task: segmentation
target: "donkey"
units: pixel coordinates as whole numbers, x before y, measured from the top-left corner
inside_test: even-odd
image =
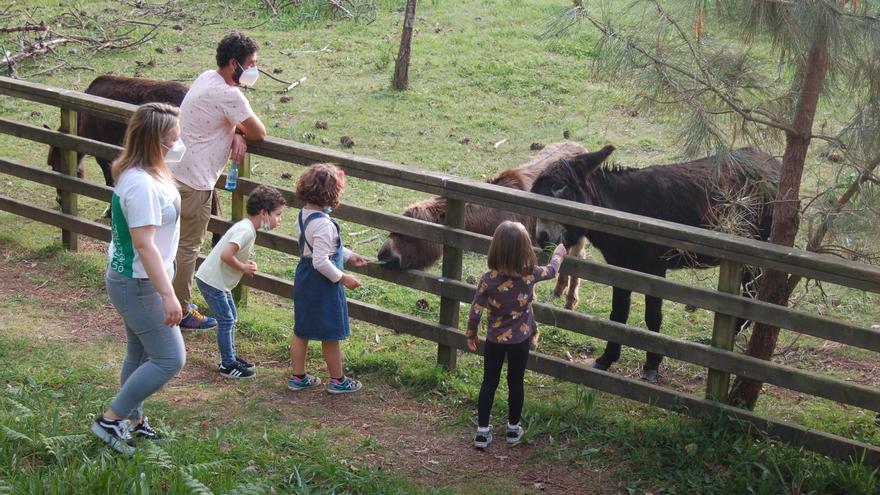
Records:
[[[683,163],[655,166],[640,169],[600,166],[616,148],[609,145],[596,152],[581,154],[571,159],[562,159],[548,167],[535,180],[531,191],[543,195],[713,230],[734,230],[739,234],[762,240],[769,238],[772,210],[770,206],[778,179],[780,162],[764,152],[749,148],[736,150],[723,157],[719,155]],[[691,268],[705,268],[719,265],[718,259],[606,233],[537,219],[536,234],[539,246],[545,247],[552,243],[563,243],[568,246],[587,238],[602,254],[608,264],[663,277],[668,269]],[[614,286],[610,320],[626,324],[630,312],[631,291]],[[662,320],[662,298],[645,295],[645,321],[649,330],[659,333]],[[620,358],[621,344],[610,342],[592,367],[605,371]],[[656,382],[662,355],[647,352],[647,358],[640,375],[647,381]],[[744,270],[743,285],[747,286],[752,280],[751,270]],[[731,219],[735,220],[736,228],[731,228]]]
[[[416,269],[422,270],[435,264],[442,253],[442,244],[436,243],[397,233],[390,233],[378,252],[378,259],[385,268],[396,270]],[[530,190],[534,179],[550,165],[562,159],[572,158],[586,151],[580,144],[572,142],[563,142],[548,145],[528,163],[519,167],[505,170],[489,180],[488,183],[525,191]],[[468,203],[465,209],[465,230],[491,236],[499,224],[506,220],[517,221],[524,224],[534,239],[534,218],[481,205]],[[446,200],[441,197],[436,197],[417,202],[407,207],[402,214],[407,217],[441,224],[445,220]],[[572,278],[566,305],[572,310],[577,302],[577,280]],[[565,291],[566,285],[561,276],[554,293],[558,297]],[[572,246],[569,252],[573,255],[581,255],[583,248],[583,243],[578,246]]]
[[[188,90],[187,86],[175,81],[161,81],[117,76],[103,75],[94,79],[84,93],[137,105],[152,102],[168,103],[179,107]],[[83,137],[115,145],[122,146],[127,125],[124,123],[106,120],[84,113],[79,113],[77,120],[77,135]],[[60,150],[54,146],[50,147],[47,163],[55,172],[61,172],[62,163]],[[111,187],[114,185],[111,173],[111,160],[95,157],[103,173],[106,185]],[[77,174],[79,178],[84,178],[84,153],[77,153]]]
[[[179,107],[189,88],[181,83],[173,81],[164,81],[108,75],[102,75],[94,79],[84,93],[137,105],[153,102],[167,103]],[[83,137],[119,146],[123,144],[127,124],[107,120],[84,113],[79,113],[77,119],[77,135]],[[47,164],[56,172],[62,172],[61,150],[53,146],[49,150]],[[94,157],[102,171],[106,185],[110,187],[114,186],[111,170],[112,160]],[[77,153],[77,176],[84,179],[84,153]],[[212,214],[220,215],[219,199],[215,191],[212,200]],[[220,235],[213,234],[213,244],[219,241]],[[104,215],[109,217],[109,207]]]

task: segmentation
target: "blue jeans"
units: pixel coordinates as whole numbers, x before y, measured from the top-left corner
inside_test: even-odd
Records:
[[[127,350],[121,372],[121,388],[109,407],[122,417],[136,420],[143,418],[143,401],[175,376],[183,367],[186,360],[184,342],[178,325],[168,326],[164,324],[165,311],[161,297],[149,279],[129,278],[109,269],[105,276],[106,288],[112,303],[124,320],[127,342]]]
[[[228,366],[236,362],[235,339],[235,325],[237,318],[237,310],[231,292],[218,289],[196,278],[196,283],[205,299],[208,306],[214,314],[217,323],[216,338],[221,357],[221,365]]]

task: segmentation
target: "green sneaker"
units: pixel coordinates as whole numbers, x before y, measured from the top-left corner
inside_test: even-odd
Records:
[[[327,386],[327,392],[331,394],[340,394],[356,392],[362,388],[362,383],[359,381],[346,376],[341,380],[331,379],[330,383]]]
[[[321,384],[320,378],[312,375],[306,374],[304,378],[300,378],[294,375],[288,376],[287,383],[288,389],[296,391],[312,388]]]

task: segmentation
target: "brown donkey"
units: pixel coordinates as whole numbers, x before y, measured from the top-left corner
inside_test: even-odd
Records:
[[[442,244],[392,232],[380,248],[378,258],[385,268],[396,270],[412,269],[422,270],[431,266],[439,259],[442,253]],[[487,181],[487,183],[529,192],[535,179],[550,165],[564,158],[569,159],[586,152],[585,147],[573,142],[563,142],[548,145],[529,162],[519,167],[505,170]],[[507,220],[522,222],[535,240],[535,218],[482,205],[467,203],[465,211],[465,230],[491,236],[498,225]],[[408,217],[440,224],[445,220],[446,200],[440,196],[414,203],[406,208],[402,215]],[[570,285],[566,276],[560,276],[553,294],[560,297],[567,287],[569,288],[565,308],[574,309],[578,302],[577,279],[572,277]],[[582,256],[584,241],[579,239],[577,245],[569,246],[569,255]]]

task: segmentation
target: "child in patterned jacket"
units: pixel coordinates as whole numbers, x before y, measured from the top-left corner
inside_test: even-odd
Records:
[[[509,415],[505,440],[510,444],[516,444],[522,439],[523,430],[519,423],[524,399],[524,377],[531,343],[537,339],[537,330],[532,308],[535,283],[555,277],[566,251],[563,245],[558,245],[549,264],[545,266],[536,266],[537,260],[527,231],[521,223],[505,221],[495,230],[488,254],[488,266],[490,271],[483,275],[478,285],[467,323],[468,348],[476,352],[478,341],[478,327],[484,310],[488,309],[487,334],[484,353],[484,376],[479,395],[478,406],[478,427],[473,444],[478,448],[485,448],[492,440],[489,419],[505,356],[508,361]]]

